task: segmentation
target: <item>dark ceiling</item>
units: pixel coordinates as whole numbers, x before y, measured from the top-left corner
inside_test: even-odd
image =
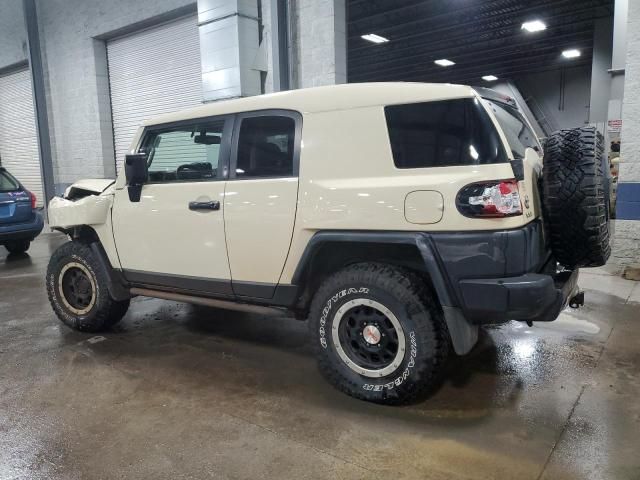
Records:
[[[493,74],[502,79],[515,79],[527,74],[568,66],[591,65],[594,24],[595,19],[613,16],[614,0],[347,0],[348,28],[348,82],[381,81],[401,81],[450,82],[469,84],[480,84],[482,75]],[[521,29],[522,22],[541,18],[547,25],[547,30],[530,34]],[[360,35],[374,33],[390,39],[388,43],[376,44],[363,40]],[[564,59],[560,53],[567,48],[579,48],[583,54],[577,59]],[[448,68],[435,65],[434,60],[442,58],[452,60],[457,64]]]

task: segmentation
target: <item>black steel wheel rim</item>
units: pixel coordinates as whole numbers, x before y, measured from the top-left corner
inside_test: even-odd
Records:
[[[373,307],[365,305],[358,305],[348,310],[342,318],[338,331],[339,340],[342,348],[351,361],[362,368],[370,370],[381,370],[392,364],[398,352],[399,347],[398,334],[390,319],[383,313]]]
[[[78,310],[84,310],[91,305],[93,297],[93,289],[91,281],[84,271],[76,267],[71,267],[65,272],[61,282],[62,286],[62,292],[70,306]]]

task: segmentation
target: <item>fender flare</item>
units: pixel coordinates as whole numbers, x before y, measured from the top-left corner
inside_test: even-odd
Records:
[[[381,232],[359,231],[323,231],[317,233],[311,238],[302,255],[292,278],[292,284],[304,287],[315,266],[322,263],[324,259],[318,258],[323,246],[329,244],[335,245],[366,246],[378,245],[390,249],[396,248],[401,245],[415,248],[416,258],[420,259],[420,265],[415,265],[428,276],[434,289],[443,312],[454,351],[459,355],[467,354],[477,342],[479,327],[466,319],[463,314],[455,291],[452,287],[445,269],[429,234],[420,232]]]
[[[95,241],[88,244],[89,247],[106,273],[108,278],[108,289],[111,296],[114,300],[119,301],[130,299],[132,296],[129,289],[128,284],[124,278],[120,270],[114,269],[111,264],[103,247],[99,241]]]

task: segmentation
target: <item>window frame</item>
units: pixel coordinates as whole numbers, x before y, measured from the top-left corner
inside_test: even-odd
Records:
[[[235,114],[228,180],[233,181],[265,180],[287,178],[299,178],[299,169],[301,148],[302,126],[302,114],[298,111],[283,109],[264,109],[266,110],[248,111]],[[236,174],[238,149],[241,125],[243,120],[249,118],[263,117],[266,116],[277,116],[290,118],[294,120],[294,138],[293,161],[293,170],[291,175],[277,176],[260,176],[238,177]]]
[[[160,124],[155,124],[144,128],[139,145],[137,149],[137,153],[143,153],[142,150],[150,135],[155,133],[173,128],[223,121],[222,141],[220,145],[218,164],[217,170],[222,169],[222,175],[213,178],[193,179],[189,179],[170,181],[149,181],[148,178],[143,185],[166,185],[186,183],[196,183],[226,181],[229,175],[229,165],[230,159],[232,138],[234,131],[235,116],[234,114],[195,118]]]

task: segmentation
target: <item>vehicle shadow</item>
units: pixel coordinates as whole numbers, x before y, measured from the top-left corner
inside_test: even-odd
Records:
[[[335,408],[374,415],[382,414],[410,422],[422,421],[431,424],[459,422],[461,426],[485,420],[498,408],[504,408],[516,403],[523,389],[523,384],[517,373],[507,372],[501,354],[490,330],[481,330],[479,342],[469,355],[461,357],[451,354],[442,376],[427,397],[416,403],[397,408],[364,403],[346,396],[330,387],[322,378],[316,367],[305,322],[285,317],[271,317],[199,306],[180,305],[165,301],[158,310],[158,301],[144,300],[136,304],[121,326],[115,327],[110,334],[127,340],[127,356],[157,356],[156,360],[166,368],[185,368],[185,376],[190,374],[189,359],[174,365],[175,356],[163,357],[168,347],[172,350],[198,351],[198,368],[200,372],[209,372],[210,378],[217,378],[218,386],[227,382],[226,389],[236,390],[251,378],[257,395],[286,395],[296,402],[324,405],[328,402]],[[219,357],[232,360],[228,369],[243,372],[242,379],[220,370]],[[151,312],[145,321],[135,324],[140,303],[147,304]],[[148,336],[162,343],[163,348],[149,348]],[[136,329],[142,345],[130,338]]]
[[[33,266],[33,260],[31,256],[27,253],[9,253],[5,256],[0,256],[0,271],[4,269],[9,270],[14,270],[21,269]]]

